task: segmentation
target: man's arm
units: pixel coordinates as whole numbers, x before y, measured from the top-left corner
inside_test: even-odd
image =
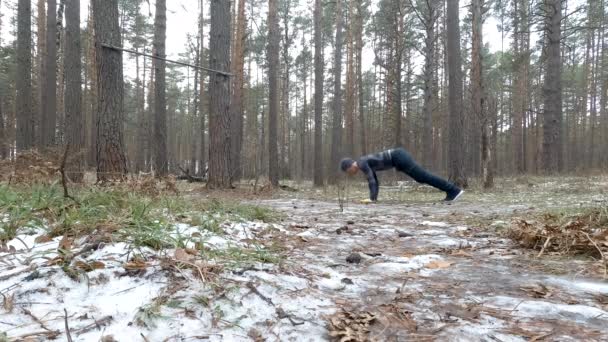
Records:
[[[375,172],[367,165],[365,165],[365,167],[361,169],[364,173],[367,179],[369,187],[370,193],[370,200],[375,202],[377,200],[379,189],[379,183]]]

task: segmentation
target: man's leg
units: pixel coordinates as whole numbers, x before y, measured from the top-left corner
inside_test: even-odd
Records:
[[[411,156],[404,149],[397,149],[393,151],[393,162],[397,170],[405,173],[416,181],[416,182],[429,185],[447,193],[449,198],[450,195],[459,193],[460,189],[450,182],[429,172],[415,162]]]
[[[416,181],[420,183],[426,184],[434,187],[449,194],[450,193],[459,190],[455,185],[442,178],[431,173],[426,170],[420,166],[416,164],[410,171],[406,173]]]

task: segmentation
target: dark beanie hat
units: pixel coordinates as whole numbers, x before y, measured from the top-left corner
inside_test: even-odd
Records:
[[[348,158],[343,158],[340,163],[340,167],[343,172],[345,172],[356,162],[352,159]]]

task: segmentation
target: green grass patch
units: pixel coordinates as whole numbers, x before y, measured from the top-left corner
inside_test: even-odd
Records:
[[[50,237],[66,235],[82,236],[107,228],[121,240],[129,242],[136,247],[147,247],[158,249],[174,247],[183,248],[190,237],[176,235],[173,225],[182,218],[187,218],[186,223],[216,234],[222,234],[221,223],[227,221],[250,221],[255,220],[270,222],[277,219],[278,215],[270,209],[218,200],[199,202],[175,196],[152,197],[118,188],[90,188],[72,189],[72,194],[78,201],[78,205],[70,199],[64,198],[61,185],[48,185],[16,186],[0,185],[0,242],[10,240],[21,234],[42,229],[47,230],[46,234]]]

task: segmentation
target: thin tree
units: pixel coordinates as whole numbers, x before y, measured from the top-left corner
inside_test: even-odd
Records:
[[[42,146],[42,119],[45,113],[45,109],[42,105],[45,92],[44,87],[46,83],[46,43],[47,39],[46,34],[46,0],[38,0],[37,5],[37,85],[36,92],[37,104],[38,106],[34,115],[35,127],[35,144],[38,148]]]
[[[434,75],[436,67],[435,64],[435,51],[437,36],[435,33],[436,22],[439,17],[439,1],[435,0],[419,1],[415,4],[410,1],[410,4],[414,10],[424,30],[425,34],[423,54],[425,62],[423,72],[424,88],[423,119],[422,146],[426,149],[431,149],[433,145],[433,107],[435,103]],[[423,154],[422,160],[425,167],[431,167],[433,163],[433,154],[428,151]]]
[[[205,100],[204,96],[205,94],[205,73],[201,72],[199,76],[200,77],[199,98],[200,127],[200,165],[199,172],[202,176],[206,171],[206,155],[207,153],[205,131],[206,133]],[[201,44],[200,43],[199,63],[202,64],[204,57],[204,49],[205,45],[204,32],[204,1],[200,0],[199,5],[200,10],[199,19],[199,33]]]
[[[122,55],[120,51],[104,47],[105,44],[117,47],[121,46],[121,39],[119,21],[118,0],[92,0],[93,9],[96,53],[96,64],[98,97],[96,121],[97,135],[96,155],[97,165],[97,176],[98,182],[104,182],[116,180],[123,180],[127,171],[123,134],[124,118],[124,101],[123,64]]]
[[[336,184],[339,174],[338,164],[340,160],[342,140],[342,80],[342,68],[343,20],[342,4],[344,0],[336,0],[336,14],[334,56],[333,74],[334,88],[334,94],[332,106],[332,133],[331,154],[328,178],[329,184]]]
[[[512,156],[515,168],[515,172],[523,174],[526,170],[526,161],[524,139],[524,118],[527,106],[527,83],[529,64],[529,50],[528,4],[528,0],[513,0],[513,50],[514,58],[513,65],[515,69],[513,96],[513,112],[512,135]]]
[[[348,0],[348,22],[346,38],[347,46],[347,59],[346,82],[346,97],[344,114],[345,120],[345,140],[344,153],[349,156],[353,155],[355,145],[354,134],[355,108],[355,83],[356,79],[355,72],[355,41],[354,43],[356,26],[355,11],[355,0]]]
[[[166,24],[167,20],[166,13],[166,0],[156,0],[155,26],[154,43],[154,56],[161,57],[154,60],[155,74],[155,85],[154,89],[155,93],[154,102],[154,154],[156,177],[162,177],[166,176],[168,172],[167,139],[167,111],[166,88],[166,63],[161,58],[165,58],[166,30]]]
[[[0,159],[5,159],[7,156],[8,149],[6,145],[7,144],[7,140],[6,127],[4,115],[4,96],[0,91]],[[0,46],[2,41],[1,36],[2,38],[2,15],[1,11],[2,7],[2,1],[0,0]]]
[[[69,165],[69,171],[68,175],[71,180],[80,182],[83,178],[83,171],[84,161],[82,151],[84,144],[83,117],[82,104],[81,47],[80,20],[80,0],[67,0],[66,9],[65,79],[66,85],[65,97],[66,117],[66,130],[67,144],[72,152],[74,152]]]
[[[278,186],[279,182],[277,139],[277,122],[279,106],[278,81],[279,55],[279,25],[277,11],[277,0],[269,0],[268,25],[268,53],[267,51],[268,65],[269,95],[268,139],[269,163],[269,180],[273,186]]]
[[[31,149],[33,141],[33,116],[31,102],[32,93],[31,84],[31,71],[32,67],[31,52],[31,0],[21,0],[18,2],[17,33],[17,66],[16,91],[17,129],[17,150],[22,151]]]
[[[231,126],[230,107],[230,80],[228,76],[217,73],[211,73],[209,89],[209,173],[207,186],[212,189],[226,189],[231,187],[231,173],[230,166],[231,144],[230,130]],[[212,0],[210,14],[211,20],[209,53],[209,67],[215,70],[226,71],[230,70],[230,43],[231,21],[230,0]]]
[[[464,141],[464,131],[463,94],[462,68],[460,38],[459,9],[459,0],[448,0],[447,5],[447,49],[449,81],[449,88],[448,92],[449,102],[449,117],[448,159],[449,177],[451,181],[462,187],[466,187],[468,183],[464,168],[465,156],[463,151]]]
[[[238,5],[236,27],[236,32],[233,55],[233,80],[232,121],[232,144],[231,168],[232,176],[234,181],[240,179],[242,173],[241,156],[243,136],[244,100],[244,67],[245,57],[244,52],[246,40],[245,33],[247,23],[245,13],[245,0],[238,0]]]
[[[472,20],[472,41],[471,64],[471,106],[473,113],[473,117],[480,122],[481,132],[481,141],[480,152],[473,149],[473,153],[481,153],[481,167],[483,183],[485,188],[491,188],[493,183],[490,167],[490,163],[489,120],[486,109],[484,106],[484,92],[485,92],[483,79],[482,60],[482,54],[481,49],[483,45],[483,16],[485,0],[472,0],[471,4]]]
[[[315,80],[314,110],[315,114],[314,123],[315,127],[314,150],[314,171],[313,180],[314,186],[322,186],[324,182],[323,179],[323,130],[322,123],[323,101],[323,82],[324,69],[322,52],[323,48],[322,33],[322,0],[315,0],[314,15],[314,39],[315,53],[314,58]]]
[[[357,10],[356,19],[356,57],[358,101],[359,125],[361,154],[367,154],[367,140],[366,123],[364,109],[364,94],[363,79],[362,64],[364,41],[363,42],[364,14],[363,0],[357,0],[356,12]]]
[[[57,9],[56,0],[47,0],[46,31],[46,56],[45,67],[46,67],[44,88],[42,90],[41,109],[43,112],[41,127],[41,141],[43,147],[49,147],[55,144],[57,106],[57,82],[56,78],[57,72],[57,22],[56,13]]]

